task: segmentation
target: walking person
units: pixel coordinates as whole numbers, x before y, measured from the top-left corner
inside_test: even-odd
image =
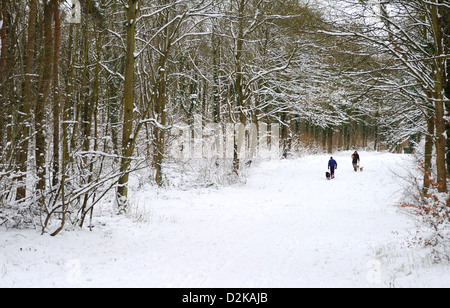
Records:
[[[333,157],[331,157],[328,163],[328,168],[330,171],[330,176],[332,180],[335,176],[334,177],[335,171],[337,168],[337,164],[336,160],[333,159]]]
[[[360,160],[359,154],[358,154],[356,150],[352,155],[352,161],[353,167],[355,172],[357,172],[359,166]]]

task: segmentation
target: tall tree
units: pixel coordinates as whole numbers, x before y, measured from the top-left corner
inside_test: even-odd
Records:
[[[130,166],[135,144],[133,132],[134,108],[134,87],[135,59],[136,37],[136,24],[142,2],[142,0],[128,0],[126,7],[126,38],[125,71],[123,106],[122,150],[122,156],[120,166],[121,175],[118,182],[117,197],[118,203],[120,207],[125,207],[128,203],[128,191],[129,169]]]
[[[5,121],[4,123],[5,118],[6,92],[6,88],[5,83],[7,76],[6,68],[7,62],[7,38],[8,16],[8,9],[6,0],[1,0],[0,17],[1,24],[0,31],[0,40],[1,44],[0,53],[0,158],[2,157],[2,153],[4,149],[3,144],[4,146]],[[0,159],[0,164],[2,163]]]
[[[50,90],[52,75],[52,68],[54,48],[53,31],[52,27],[53,23],[55,4],[55,0],[45,0],[44,3],[43,29],[44,35],[43,40],[44,48],[40,60],[40,67],[39,76],[41,76],[38,89],[38,95],[34,110],[35,116],[36,144],[35,153],[37,182],[36,187],[37,201],[38,205],[43,208],[45,204],[46,176],[47,175],[46,166],[46,161],[47,153],[46,149],[47,141],[47,123],[45,115],[46,105]]]
[[[19,185],[17,189],[16,200],[23,200],[26,196],[26,185],[25,181],[28,168],[28,153],[31,125],[32,127],[31,119],[32,120],[31,114],[32,106],[34,101],[33,92],[33,77],[36,40],[36,29],[37,7],[37,0],[31,0],[29,4],[30,8],[28,22],[26,62],[24,82],[23,101],[18,119],[19,127],[17,135],[17,152],[18,156],[17,161],[19,175],[18,180]]]
[[[434,88],[430,95],[430,101],[434,101],[435,110],[436,142],[436,157],[437,179],[439,186],[438,190],[441,192],[447,192],[447,179],[446,156],[446,145],[445,126],[446,120],[444,119],[445,113],[444,106],[445,98],[444,89],[445,91],[446,67],[446,59],[441,57],[444,55],[444,46],[443,33],[444,27],[442,22],[443,10],[438,4],[443,1],[436,0],[434,3],[424,4],[427,6],[433,41],[432,41],[434,52],[433,56],[435,57],[433,61],[434,71],[433,69]]]
[[[59,62],[60,58],[61,38],[61,27],[60,12],[59,5],[57,0],[53,0],[54,14],[54,43],[53,66],[53,104],[52,108],[53,114],[53,161],[52,172],[53,176],[52,180],[53,186],[57,185],[59,181],[60,169],[60,121],[61,99],[59,81]]]

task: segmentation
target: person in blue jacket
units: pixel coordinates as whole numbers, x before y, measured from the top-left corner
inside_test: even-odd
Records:
[[[333,180],[335,171],[337,168],[337,164],[336,160],[333,159],[333,157],[331,157],[328,163],[328,168],[330,171],[331,178],[332,178]]]

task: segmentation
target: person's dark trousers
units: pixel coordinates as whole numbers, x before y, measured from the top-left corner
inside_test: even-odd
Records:
[[[331,178],[334,178],[335,167],[330,167],[330,170]]]

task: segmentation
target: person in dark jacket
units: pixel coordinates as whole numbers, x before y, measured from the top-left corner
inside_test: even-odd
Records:
[[[353,167],[355,172],[357,172],[359,165],[360,159],[359,155],[356,150],[352,156],[352,161]]]
[[[328,168],[330,171],[330,175],[332,180],[334,177],[335,170],[337,169],[337,164],[336,160],[333,159],[333,157],[331,157],[328,163]]]

